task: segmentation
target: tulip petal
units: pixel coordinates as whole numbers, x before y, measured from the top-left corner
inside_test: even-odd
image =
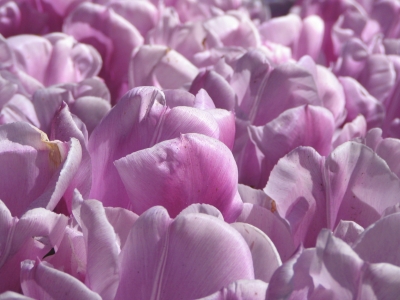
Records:
[[[213,100],[217,108],[225,109],[231,111],[235,110],[236,98],[235,92],[232,88],[229,83],[225,80],[223,76],[212,70],[210,71],[206,71],[200,72],[197,76],[192,82],[192,84],[189,90],[192,94],[196,94],[202,89],[206,90],[209,95]]]
[[[103,207],[100,201],[93,200],[87,200],[82,203],[80,211],[81,224],[87,250],[87,266],[85,282],[88,287],[93,291],[98,293],[104,299],[114,299],[115,294],[118,286],[119,276],[119,267],[117,258],[120,250],[117,244],[117,238],[113,228],[108,221]]]
[[[83,283],[71,276],[61,271],[55,269],[38,260],[34,261],[26,260],[21,264],[21,286],[25,295],[38,299],[46,299],[47,297],[51,299],[102,299],[99,295],[89,290]]]
[[[18,65],[21,69],[23,71],[34,78],[40,82],[45,83],[45,77],[48,64],[49,63],[52,51],[52,46],[50,42],[46,39],[42,37],[34,35],[17,35],[7,39],[7,43],[16,55]]]
[[[14,292],[8,291],[9,292],[5,292],[1,294],[0,295],[0,300],[31,300],[34,298],[27,297],[25,296]]]
[[[336,148],[346,142],[353,140],[357,138],[362,138],[366,135],[367,129],[367,124],[365,119],[363,115],[358,115],[357,117],[350,122],[346,123],[341,130],[336,132],[337,135],[335,139],[332,144],[332,148]]]
[[[251,252],[254,268],[254,273],[255,279],[258,279],[268,283],[270,280],[272,275],[275,271],[282,263],[276,248],[275,246],[268,236],[259,229],[251,225],[246,223],[242,223],[238,222],[230,225],[237,230],[242,236],[248,245]]]
[[[364,263],[356,253],[352,250],[350,246],[340,239],[334,237],[332,233],[327,229],[322,229],[318,237],[316,248],[316,255],[317,259],[314,259],[310,268],[310,273],[315,275],[314,281],[317,287],[319,283],[323,286],[327,286],[336,297],[338,299],[344,299],[349,298],[350,295],[356,295],[358,288],[358,284],[361,274],[361,269]]]
[[[387,138],[383,140],[376,146],[375,150],[378,155],[383,159],[384,159],[390,168],[390,170],[394,173],[400,178],[400,164],[399,157],[400,153],[399,151],[400,141],[399,139],[391,138]]]
[[[276,117],[287,109],[306,104],[321,106],[322,102],[318,94],[317,88],[312,75],[309,72],[293,63],[288,63],[277,66],[270,74],[268,80],[259,93],[260,101],[254,116],[254,125],[259,126],[264,125],[276,118]],[[280,99],[280,101],[276,101],[276,99]]]
[[[66,216],[62,215],[58,215],[46,209],[40,208],[31,210],[24,214],[18,222],[16,218],[12,220],[13,224],[9,231],[5,245],[5,249],[0,258],[0,279],[2,283],[0,287],[0,292],[11,290],[16,291],[20,289],[20,283],[19,274],[14,270],[18,270],[22,261],[26,259],[34,259],[37,257],[42,257],[53,248],[57,250],[63,237],[65,228],[68,220]]]
[[[52,87],[51,88],[41,89],[37,90],[33,96],[32,102],[33,102],[40,125],[40,129],[48,134],[50,133],[52,119],[61,106],[63,102],[68,103],[71,96],[69,92],[63,89]]]
[[[378,264],[369,264],[363,274],[359,297],[362,299],[396,299],[400,292],[400,268],[393,265],[384,263]]]
[[[103,67],[101,74],[106,81],[111,92],[114,104],[126,91],[128,82],[127,76],[129,65],[126,63],[130,58],[133,49],[143,43],[143,38],[136,28],[121,16],[108,7],[89,2],[84,2],[74,9],[65,20],[63,26],[63,31],[72,36],[79,41],[89,44],[96,48],[101,54],[103,61]]]
[[[344,90],[341,83],[333,73],[328,69],[322,66],[318,65],[316,67],[317,74],[316,83],[318,88],[318,92],[323,104],[323,106],[331,111],[333,115],[337,125],[340,125],[343,121],[345,117],[345,105],[346,103]]]
[[[340,238],[352,247],[353,244],[364,230],[365,229],[353,221],[349,221],[341,220],[340,221],[334,232],[334,236]]]
[[[369,92],[373,96],[380,101],[384,101],[389,94],[391,90],[395,83],[396,74],[393,65],[390,61],[385,55],[379,54],[375,54],[368,57],[366,64],[363,70],[359,75],[358,80]]]
[[[277,270],[273,275],[269,284],[267,292],[267,299],[306,299],[314,286],[313,279],[310,274],[310,266],[313,259],[314,259],[316,250],[314,248],[310,249],[301,250],[281,266]]]
[[[84,238],[82,232],[68,226],[65,229],[63,238],[57,250],[57,252],[52,255],[43,256],[43,260],[53,265],[55,269],[62,270],[66,273],[78,279],[82,282],[85,281],[87,261],[87,251]]]
[[[207,297],[201,298],[201,300],[216,300],[243,299],[262,300],[266,299],[266,295],[268,284],[260,280],[239,280],[230,284],[219,291]]]
[[[28,208],[41,207],[45,207],[51,210],[57,205],[67,188],[78,168],[81,158],[81,148],[79,143],[76,139],[72,139],[67,143],[57,142],[50,142],[45,135],[38,130],[25,123],[12,123],[0,126],[1,161],[3,166],[8,166],[1,169],[2,179],[0,182],[0,197],[6,204],[14,216],[21,216]],[[8,171],[10,167],[14,171],[12,174]]]
[[[104,207],[108,222],[109,222],[112,226],[119,240],[120,248],[122,249],[128,237],[130,231],[134,223],[135,223],[139,216],[132,212],[128,210],[122,208],[112,207]]]
[[[198,74],[198,69],[184,57],[174,50],[160,45],[144,45],[135,51],[129,67],[129,75],[130,77],[129,84],[131,88],[141,86],[150,85],[165,89],[181,88],[186,84],[190,84]]]
[[[164,140],[176,138],[181,134],[195,132],[218,138],[228,143],[230,142],[232,133],[226,132],[232,129],[233,115],[224,113],[213,114],[206,111],[190,107],[179,106],[170,109],[166,106],[164,95],[161,91],[153,87],[142,87],[134,89],[125,95],[95,129],[92,134],[89,141],[89,151],[92,159],[93,173],[92,189],[90,197],[102,201],[105,206],[117,206],[126,208],[130,205],[127,194],[114,166],[113,162],[133,152],[151,147]]]
[[[211,205],[206,204],[194,203],[184,209],[180,212],[178,216],[194,213],[202,213],[204,214],[213,216],[221,220],[225,220],[224,219],[221,213],[218,209]]]
[[[206,111],[211,114],[216,122],[218,123],[219,131],[218,139],[226,145],[230,149],[232,149],[235,141],[235,117],[234,113],[223,109],[211,109]]]
[[[365,230],[354,244],[353,249],[359,254],[362,259],[371,263],[389,263],[400,267],[400,255],[398,249],[400,243],[400,239],[396,233],[395,233],[400,222],[400,213],[393,213],[379,220]]]
[[[370,95],[366,89],[356,80],[350,77],[340,77],[339,80],[343,87],[346,99],[347,120],[354,120],[360,113],[364,116],[370,128],[382,123],[385,114],[383,105],[374,97]]]
[[[296,247],[302,242],[307,246],[311,246],[315,245],[315,240],[321,229],[327,226],[326,221],[326,208],[324,182],[322,174],[323,163],[325,159],[318,154],[314,149],[307,147],[298,147],[280,160],[271,172],[270,178],[264,190],[266,194],[275,201],[277,210],[280,215],[289,222]]]
[[[203,214],[191,214],[179,216],[172,222],[165,209],[160,207],[153,207],[139,217],[132,229],[126,245],[122,251],[122,262],[121,279],[117,294],[116,299],[126,298],[134,293],[138,299],[149,299],[153,298],[164,299],[178,298],[183,299],[190,299],[204,297],[217,291],[232,282],[241,279],[254,279],[252,261],[249,248],[238,232],[222,221],[214,217]]]
[[[101,201],[106,206],[127,208],[129,204],[128,197],[116,170],[113,164],[114,161],[133,152],[150,146],[159,121],[165,110],[165,102],[164,95],[157,89],[149,87],[142,87],[131,91],[125,95],[94,130],[89,140],[89,152],[92,159],[92,186],[90,197]]]
[[[309,146],[314,148],[320,155],[329,155],[331,148],[331,143],[335,127],[332,115],[327,109],[320,107],[310,105],[306,105],[286,110],[275,119],[268,123],[263,127],[249,126],[249,132],[250,138],[264,155],[262,166],[262,175],[260,186],[265,186],[271,171],[280,158],[299,146]]]
[[[327,199],[329,204],[328,211],[328,227],[333,228],[338,224],[341,219],[353,221],[364,227],[368,226],[379,219],[383,211],[388,207],[398,203],[398,197],[396,196],[400,191],[400,182],[398,178],[390,169],[383,159],[367,146],[356,142],[347,142],[336,148],[326,160],[325,167],[326,176],[329,181],[329,189],[327,195]]]
[[[293,242],[293,238],[290,231],[289,226],[278,216],[264,207],[260,207],[256,205],[252,205],[249,203],[245,203],[241,214],[236,221],[250,224],[263,231],[271,240],[275,246],[279,254],[282,261],[285,262],[292,256],[295,251],[295,247]]]
[[[299,59],[304,55],[308,55],[316,61],[319,57],[321,51],[321,47],[323,42],[325,25],[323,20],[319,16],[315,15],[312,15],[304,18],[302,26],[298,26],[301,27],[301,31],[298,34],[298,39],[294,45],[294,58]],[[295,29],[298,30],[298,28]]]
[[[71,112],[81,119],[85,124],[87,128],[89,135],[91,134],[94,129],[100,122],[103,118],[109,111],[111,108],[109,102],[97,97],[86,96],[79,98],[70,106]]]
[[[203,203],[210,204],[219,209],[227,222],[232,222],[240,213],[242,203],[237,191],[237,168],[230,150],[221,142],[203,135],[195,134],[187,134],[175,139],[160,143],[151,148],[135,152],[116,161],[115,164],[131,200],[131,206],[136,213],[141,214],[150,207],[161,204],[166,207],[171,215],[175,216],[183,209],[192,203]]]

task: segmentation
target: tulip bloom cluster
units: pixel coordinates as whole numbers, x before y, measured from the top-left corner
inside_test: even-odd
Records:
[[[276,5],[286,1],[220,0],[4,0],[0,5],[0,299],[185,299],[294,299],[397,299],[400,293],[400,87],[400,1],[394,0],[297,0],[287,15],[277,16]]]

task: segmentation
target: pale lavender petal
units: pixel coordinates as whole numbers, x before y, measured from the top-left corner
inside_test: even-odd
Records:
[[[274,18],[262,24],[259,29],[261,37],[265,40],[275,43],[290,47],[297,43],[302,27],[302,21],[298,15],[294,14],[289,14],[285,16]]]
[[[160,121],[158,130],[153,133],[153,139],[148,146],[151,146],[158,142],[171,139],[177,137],[181,134],[186,133],[200,133],[220,140],[227,143],[231,146],[234,138],[234,117],[232,113],[221,110],[215,112],[215,110],[202,110],[194,108],[181,106],[166,111]]]
[[[71,35],[76,39],[81,42],[89,44],[96,48],[101,54],[103,61],[103,68],[100,74],[106,81],[112,95],[114,103],[127,91],[129,61],[133,49],[143,43],[143,38],[137,29],[130,23],[110,8],[101,5],[88,2],[84,2],[71,12],[64,22],[63,27],[64,32]]]
[[[295,41],[293,55],[294,59],[300,59],[303,55],[308,55],[316,61],[320,57],[321,48],[324,36],[324,31],[325,27],[324,22],[320,17],[316,15],[312,15],[305,18],[302,23],[301,30],[298,35],[298,39],[299,40]]]
[[[230,225],[237,230],[242,236],[248,245],[251,252],[253,262],[255,279],[263,280],[263,281],[268,283],[270,280],[272,275],[275,271],[282,263],[281,259],[275,246],[269,237],[259,229],[251,225],[246,223],[242,223],[238,222]]]
[[[219,128],[219,132],[218,139],[222,142],[230,149],[232,149],[234,145],[235,139],[235,117],[234,113],[223,109],[211,109],[206,111],[211,114],[216,122],[218,123]]]
[[[383,140],[382,135],[382,129],[378,128],[374,128],[370,130],[369,130],[366,135],[364,141],[365,144],[369,147],[375,151],[379,143]]]
[[[75,138],[71,138],[70,140],[65,146],[66,149],[64,150],[67,154],[65,160],[60,167],[59,167],[51,178],[42,194],[32,202],[29,206],[29,208],[44,207],[50,210],[54,209],[68,188],[72,181],[79,168],[82,156],[82,148],[79,141]]]
[[[272,277],[267,290],[267,300],[282,299],[292,299],[294,300],[307,299],[308,295],[312,290],[314,286],[313,279],[310,275],[310,266],[312,261],[315,257],[316,250],[312,248],[298,251],[291,259],[286,262],[279,268],[277,270]]]
[[[2,121],[0,123],[24,122],[28,123],[37,127],[40,127],[36,112],[33,104],[31,100],[24,96],[20,94],[16,94],[5,104],[0,113]]]
[[[391,171],[397,175],[400,179],[400,159],[399,161],[400,155],[400,150],[399,145],[400,147],[400,141],[399,139],[391,138],[387,138],[383,140],[376,146],[375,150],[378,155],[385,160],[385,161],[388,165]]]
[[[322,228],[327,227],[326,210],[327,205],[326,200],[323,175],[322,170],[325,159],[318,154],[314,149],[307,147],[298,147],[280,160],[272,171],[268,182],[264,190],[266,194],[274,200],[276,204],[276,209],[279,215],[289,222],[296,247],[303,242],[306,247],[315,245],[316,238]]]
[[[389,263],[400,267],[400,254],[398,250],[400,239],[396,233],[400,222],[400,213],[393,213],[379,220],[369,227],[365,229],[353,246],[354,250],[359,254],[362,259],[371,263]]]
[[[334,117],[336,125],[340,125],[345,118],[346,113],[345,110],[345,105],[346,103],[344,90],[341,83],[333,73],[328,69],[317,64],[316,69],[317,74],[316,83],[318,88],[318,92],[320,97],[322,101],[323,106],[331,111]]]
[[[266,295],[268,284],[260,280],[239,280],[230,284],[219,291],[209,296],[202,298],[197,299],[200,300],[239,300],[243,299],[262,300],[266,299]]]
[[[262,86],[262,90],[257,94],[260,98],[258,106],[253,118],[250,117],[250,120],[254,120],[253,124],[257,126],[264,125],[274,119],[280,114],[286,110],[295,107],[306,104],[321,105],[322,103],[319,97],[317,88],[312,75],[303,68],[291,63],[288,63],[277,66],[270,74],[267,83]],[[276,101],[276,99],[280,99],[280,101]]]
[[[0,99],[0,109],[12,98],[17,91],[18,87],[17,85],[6,79],[0,74],[0,90],[1,94]]]
[[[21,265],[21,285],[23,293],[28,296],[38,299],[102,299],[99,295],[93,292],[77,279],[61,271],[55,269],[37,259],[36,261],[26,260]]]
[[[63,199],[68,209],[67,215],[72,212],[72,199],[74,190],[76,187],[85,199],[89,196],[90,188],[91,188],[92,170],[91,159],[87,147],[88,142],[86,136],[79,128],[69,110],[67,105],[63,103],[52,119],[51,128],[51,138],[54,140],[60,140],[66,142],[75,137],[80,143],[82,151],[82,158],[80,162],[79,167],[76,173],[65,192]]]
[[[17,217],[12,217],[11,213],[5,204],[0,200],[0,254],[1,252],[0,261],[0,266],[2,266],[7,258],[10,245],[11,245],[15,225],[18,221]]]
[[[294,149],[300,146],[309,146],[313,148],[320,154],[325,156],[330,153],[332,139],[335,128],[335,122],[331,113],[326,108],[308,105],[298,107],[286,110],[276,118],[262,127],[250,126],[248,130],[251,139],[260,151],[264,154],[264,158],[262,162],[262,172],[260,186],[265,186],[268,180],[270,173],[280,158],[284,156]]]
[[[248,203],[257,205],[265,208],[269,210],[273,209],[273,205],[275,205],[274,201],[269,197],[267,196],[263,190],[255,189],[246,185],[240,184],[238,186],[238,190],[241,197],[244,203]]]
[[[375,152],[365,145],[355,142],[348,142],[336,148],[326,160],[325,167],[326,179],[329,180],[329,189],[326,197],[329,205],[328,210],[328,228],[333,228],[338,224],[341,219],[353,221],[364,227],[368,226],[379,219],[383,211],[388,207],[398,203],[398,193],[400,193],[400,182],[398,178],[390,169],[384,160],[378,156]]]
[[[239,174],[239,183],[240,183],[257,188],[262,188],[266,184],[261,184],[262,162],[264,158],[264,154],[259,150],[255,143],[250,139],[248,127],[251,125],[249,121],[244,121],[239,118],[236,118],[236,133],[234,147],[232,151],[234,155],[238,168]]]
[[[369,94],[367,90],[357,81],[350,77],[340,77],[339,80],[343,87],[346,99],[347,120],[354,120],[360,113],[364,116],[370,128],[378,125],[378,126],[382,123],[385,114],[383,105],[376,98]]]
[[[374,3],[371,13],[372,18],[378,21],[385,36],[393,38],[394,37],[398,37],[399,27],[397,15],[400,9],[399,4],[395,1],[385,1],[381,2]]]
[[[193,203],[204,203],[213,205],[220,210],[228,222],[234,221],[241,211],[242,203],[237,191],[237,168],[229,148],[219,141],[200,134],[185,134],[178,138],[160,143],[151,148],[135,152],[116,161],[115,164],[130,198],[133,211],[140,214],[149,208],[156,205],[163,205],[169,212],[174,217],[184,208]]]
[[[125,95],[94,130],[89,141],[89,151],[92,161],[92,186],[90,197],[101,201],[106,206],[127,208],[129,204],[129,199],[121,180],[116,169],[113,164],[114,161],[131,153],[151,146],[151,142],[155,133],[157,126],[166,109],[164,95],[157,89],[149,87],[143,87],[132,90]]]
[[[22,248],[27,241],[34,238],[43,244],[49,250],[54,247],[56,251],[61,242],[65,228],[67,224],[68,220],[66,216],[61,214],[56,214],[43,208],[36,208],[29,211],[23,215],[15,226],[13,239],[9,254],[12,255]]]
[[[7,39],[7,43],[14,52],[17,60],[17,66],[23,71],[30,76],[43,83],[45,82],[46,72],[50,59],[52,51],[52,46],[50,42],[46,39],[42,37],[34,35],[18,35]]]
[[[260,229],[269,237],[276,247],[283,262],[287,261],[291,257],[295,251],[295,247],[293,242],[293,238],[288,225],[285,220],[283,220],[277,215],[273,212],[263,207],[260,207],[256,205],[252,205],[248,203],[245,203],[241,214],[236,221],[250,224]]]
[[[225,112],[215,113],[215,118],[209,111],[188,107],[180,106],[170,109],[166,106],[164,95],[161,91],[153,87],[143,87],[134,89],[124,96],[96,128],[90,137],[89,148],[93,164],[93,177],[91,197],[100,200],[107,206],[118,206],[127,208],[129,204],[128,198],[113,164],[114,161],[133,152],[150,147],[162,141],[175,138],[181,134],[194,132],[203,134],[220,139],[229,145],[233,139],[233,123],[233,115]],[[104,182],[111,182],[106,186]]]
[[[399,123],[400,117],[399,112],[400,100],[399,102],[400,88],[400,81],[398,80],[391,94],[385,103],[386,109],[386,117],[384,121],[383,128],[384,136],[386,137],[388,136],[398,138],[400,137],[398,129],[399,127]]]
[[[0,30],[1,34],[7,37],[8,36],[14,35],[17,33],[21,23],[21,13],[20,8],[16,2],[12,1],[8,1],[3,3],[2,2],[0,10],[2,14],[2,19],[0,23]]]
[[[194,107],[201,109],[214,109],[216,108],[214,103],[212,99],[209,95],[206,90],[202,89],[200,89],[197,93],[195,97],[195,102]]]
[[[91,134],[94,129],[111,109],[110,103],[105,100],[101,98],[90,96],[85,96],[87,97],[82,97],[75,100],[75,102],[70,105],[71,112],[81,119],[85,124],[87,128],[89,135]]]
[[[382,218],[395,213],[400,212],[400,203],[397,204],[392,206],[391,206],[385,209],[381,216]]]
[[[154,297],[161,299],[169,299],[173,298],[190,299],[204,297],[217,291],[232,282],[241,279],[254,279],[254,274],[250,250],[245,242],[238,232],[222,221],[214,217],[203,214],[190,214],[177,217],[174,221],[170,219],[165,209],[160,207],[155,207],[142,214],[133,227],[127,242],[122,252],[122,264],[121,279],[116,299],[124,299],[133,293],[140,299],[150,299]]]
[[[111,8],[138,29],[139,32],[144,36],[157,24],[158,18],[159,13],[155,5],[154,5],[149,1],[129,1],[113,0],[108,2],[107,6]]]
[[[352,246],[359,236],[364,230],[365,229],[353,221],[349,221],[341,220],[340,221],[336,228],[335,227],[334,236],[340,238],[344,241],[351,246]]]
[[[190,84],[198,74],[198,69],[184,57],[176,51],[165,46],[155,45],[144,45],[135,50],[129,68],[129,86],[132,88],[140,86],[151,85],[161,88],[166,89],[182,88],[184,86]]]
[[[336,299],[344,299],[357,294],[359,279],[361,275],[361,269],[364,263],[362,259],[355,253],[349,245],[340,239],[333,236],[333,234],[327,229],[323,229],[319,235],[317,240],[316,251],[316,259],[314,259],[310,267],[310,272],[314,278],[314,281],[317,286],[319,282],[323,286],[327,286],[327,289],[331,291]],[[318,285],[315,292],[318,292]]]
[[[114,299],[119,280],[119,272],[118,255],[120,250],[117,244],[117,237],[112,226],[108,221],[103,207],[100,201],[93,200],[87,200],[82,203],[80,210],[81,225],[86,246],[87,252],[87,265],[85,283],[91,290],[97,293],[104,299]]]
[[[364,68],[360,74],[358,80],[369,92],[373,96],[380,101],[383,101],[389,94],[391,90],[395,83],[396,75],[393,65],[389,59],[385,55],[379,54],[375,54],[368,57]]]
[[[92,46],[80,43],[77,42],[73,37],[60,33],[53,33],[44,37],[52,43],[52,51],[48,66],[46,70],[46,74],[43,83],[47,86],[59,83],[74,82],[81,81],[89,77],[92,77],[97,75],[101,68],[102,62],[100,55]]]
[[[58,215],[46,209],[42,208],[31,210],[24,214],[18,222],[15,217],[12,221],[11,227],[6,237],[5,246],[0,258],[0,280],[2,283],[0,287],[0,293],[9,290],[20,291],[20,282],[19,273],[14,270],[19,270],[21,262],[26,259],[34,259],[37,257],[42,257],[53,248],[57,250],[60,244],[68,220],[66,216],[62,215]]]
[[[14,292],[8,291],[9,292],[5,292],[1,294],[0,295],[0,300],[27,300],[32,299],[30,300],[34,299]]]
[[[202,213],[204,214],[213,216],[219,219],[224,220],[223,216],[219,210],[213,206],[208,204],[206,204],[194,203],[184,209],[180,212],[178,216],[180,216],[193,213]]]
[[[211,70],[211,71],[201,71],[193,81],[189,91],[193,94],[196,94],[202,89],[206,90],[214,102],[216,107],[232,111],[235,109],[236,99],[235,92],[227,81],[221,75],[216,72]]]
[[[54,209],[66,190],[77,170],[81,159],[81,147],[79,143],[76,139],[72,139],[68,142],[64,143],[58,141],[54,142],[49,141],[44,133],[25,123],[12,123],[0,126],[1,161],[4,166],[0,183],[0,197],[6,204],[13,215],[19,216],[29,208],[38,207],[45,207],[51,210]],[[9,170],[13,168],[14,172],[10,173]]]
[[[168,89],[163,91],[163,92],[165,96],[165,100],[168,107],[173,108],[179,106],[185,106],[194,107],[196,99],[194,95],[184,90],[176,89]]]
[[[366,46],[363,42],[355,38],[351,38],[343,47],[339,58],[334,69],[337,76],[347,76],[357,78],[359,74],[365,66],[365,61],[368,57],[368,50]]]
[[[122,208],[114,207],[105,207],[105,212],[108,221],[112,226],[117,236],[120,247],[122,249],[128,237],[130,231],[134,223],[135,223],[139,216],[131,211]]]
[[[367,124],[365,119],[363,115],[358,115],[357,117],[352,120],[352,121],[347,123],[340,129],[336,132],[336,136],[332,144],[332,148],[336,148],[342,144],[357,138],[361,138],[365,137],[367,130]]]
[[[60,84],[56,86],[66,90],[70,91],[74,99],[77,99],[81,97],[89,96],[98,97],[110,102],[111,98],[110,93],[106,85],[103,80],[98,77],[92,77],[77,83],[72,83]]]
[[[51,88],[41,89],[37,90],[34,94],[32,100],[34,106],[36,111],[37,116],[40,126],[39,128],[46,133],[50,134],[51,127],[51,123],[55,114],[60,108],[63,102],[69,103],[71,99],[71,94],[66,90],[60,88],[52,87]]]
[[[361,281],[361,286],[359,294],[359,299],[396,299],[400,292],[400,268],[393,265],[384,263],[378,264],[368,264],[368,265],[363,274]]]
[[[58,247],[57,252],[52,255],[45,256],[43,260],[53,265],[55,269],[62,270],[66,273],[78,279],[83,282],[85,281],[87,260],[87,251],[84,238],[82,232],[68,226],[65,229],[63,238]]]
[[[231,85],[237,96],[237,104],[236,113],[238,117],[244,120],[253,120],[259,106],[260,101],[263,101],[263,93],[271,68],[265,54],[258,50],[250,50],[237,61],[231,81]]]

